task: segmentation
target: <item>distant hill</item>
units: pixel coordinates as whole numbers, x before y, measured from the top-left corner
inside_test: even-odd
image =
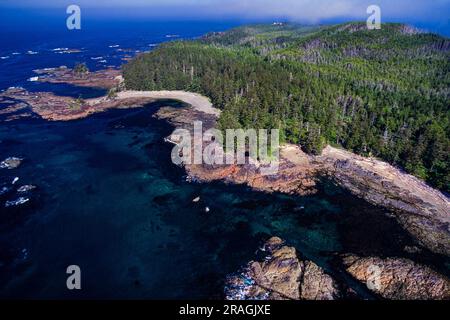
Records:
[[[211,33],[195,41],[168,43],[151,52],[139,56],[123,67],[127,88],[141,90],[173,89],[195,91],[209,96],[215,105],[223,110],[220,121],[221,128],[282,128],[282,140],[300,144],[305,151],[318,154],[325,144],[339,145],[360,154],[376,156],[398,165],[442,190],[450,191],[450,39],[438,35],[421,32],[415,28],[400,24],[383,24],[381,30],[367,30],[365,23],[347,23],[330,26],[305,26],[293,24],[244,26],[221,33]]]

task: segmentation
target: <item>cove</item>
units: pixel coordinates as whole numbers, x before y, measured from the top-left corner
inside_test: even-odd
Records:
[[[404,255],[403,247],[413,242],[386,212],[357,198],[326,180],[321,183],[319,193],[313,196],[302,197],[254,192],[243,186],[225,185],[221,183],[193,184],[185,182],[183,170],[173,165],[169,158],[172,146],[163,140],[174,129],[166,123],[151,116],[163,105],[179,103],[166,101],[150,104],[141,109],[108,111],[79,120],[67,122],[49,122],[37,119],[17,120],[0,126],[0,157],[19,156],[26,160],[15,172],[0,171],[1,181],[11,181],[11,176],[19,176],[21,183],[37,185],[38,189],[28,205],[10,210],[0,209],[0,297],[19,298],[101,298],[222,299],[225,277],[256,257],[255,250],[271,236],[280,236],[305,256],[328,269],[333,263],[333,257],[340,253]],[[66,267],[76,265],[81,267],[83,290],[69,292],[66,287]],[[437,263],[432,256],[423,255],[422,259],[429,264]],[[202,200],[193,203],[198,196]],[[8,200],[2,195],[1,202]]]

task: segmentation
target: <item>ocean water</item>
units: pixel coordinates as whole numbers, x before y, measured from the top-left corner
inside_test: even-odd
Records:
[[[14,155],[25,159],[20,167],[13,170],[0,169],[0,186],[10,187],[14,178],[20,178],[15,187],[29,183],[38,187],[29,194],[31,201],[21,206],[5,208],[5,202],[19,197],[14,188],[0,196],[0,298],[74,299],[78,298],[123,299],[222,299],[225,277],[255,258],[258,247],[271,236],[279,236],[298,249],[301,256],[314,261],[339,277],[346,277],[340,271],[335,257],[340,253],[349,253],[405,256],[404,245],[415,245],[409,237],[385,211],[352,196],[324,179],[316,196],[300,197],[254,192],[244,187],[220,184],[193,184],[185,182],[184,171],[170,162],[171,146],[162,140],[174,130],[165,122],[151,117],[158,108],[166,105],[181,106],[173,101],[160,101],[139,109],[127,110],[112,110],[83,119],[69,122],[49,122],[39,119],[24,119],[0,123],[0,160]],[[94,33],[78,34],[77,38],[67,38],[64,31],[34,37],[20,33],[0,49],[2,56],[11,55],[8,59],[1,60],[0,88],[23,86],[30,90],[48,90],[64,95],[91,97],[103,94],[103,90],[78,88],[73,86],[40,84],[25,81],[33,75],[31,69],[87,62],[92,69],[103,68],[105,64],[92,59],[100,56],[107,60],[106,65],[121,65],[124,53],[116,49],[149,50],[149,45],[171,40],[165,35],[178,35],[178,39],[196,37],[206,32],[226,29],[233,24],[197,22],[129,22],[108,27],[97,25]],[[66,268],[70,265],[80,265],[82,277],[82,290],[69,291],[66,287]],[[445,261],[426,252],[413,258],[440,268]],[[81,54],[59,54],[52,50],[59,47],[84,48]],[[29,50],[40,52],[35,55],[22,54]],[[192,200],[199,196],[201,200],[196,204]],[[2,42],[8,36],[2,32]],[[23,53],[12,56],[12,52]]]
[[[31,183],[39,188],[31,193],[31,201],[23,206],[3,208],[4,202],[18,197],[14,190],[1,197],[0,234],[0,296],[32,298],[221,298],[225,276],[237,270],[253,258],[258,247],[271,236],[279,236],[298,249],[304,257],[312,259],[326,268],[336,254],[345,252],[384,254],[401,252],[403,246],[412,243],[391,218],[384,217],[382,210],[369,205],[327,182],[323,183],[318,195],[306,197],[294,197],[253,192],[243,187],[214,184],[192,184],[185,182],[183,170],[170,163],[171,146],[162,140],[173,128],[151,116],[160,106],[176,103],[167,101],[152,104],[137,110],[114,110],[72,122],[48,122],[38,119],[15,121],[0,127],[1,157],[18,156],[26,159],[18,169],[1,171],[2,182],[7,184],[18,176],[17,186]],[[82,291],[66,290],[66,268],[70,265],[80,265],[82,272]],[[192,200],[198,196],[202,199],[196,204]]]

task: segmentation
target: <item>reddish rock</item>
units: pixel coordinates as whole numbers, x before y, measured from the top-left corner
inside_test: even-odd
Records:
[[[370,290],[386,299],[401,300],[450,300],[450,280],[446,277],[434,271],[428,267],[413,262],[407,259],[399,258],[386,258],[384,259],[375,257],[362,258],[350,255],[343,258],[344,263],[347,267],[347,271],[354,277],[367,285]]]
[[[332,300],[338,298],[340,295],[337,285],[333,278],[325,273],[322,268],[310,261],[301,261],[297,256],[295,248],[291,247],[285,246],[280,238],[274,237],[269,239],[262,249],[268,254],[264,261],[252,261],[248,265],[241,273],[228,277],[225,292],[227,299],[234,300],[238,299],[243,300],[256,300],[260,299],[279,300]]]

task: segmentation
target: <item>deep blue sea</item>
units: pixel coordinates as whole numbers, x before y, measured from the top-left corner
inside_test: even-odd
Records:
[[[25,159],[20,167],[13,170],[0,169],[0,190],[4,185],[11,190],[0,196],[0,298],[123,298],[222,299],[225,277],[256,257],[255,253],[262,242],[272,236],[279,236],[298,249],[302,256],[311,259],[330,272],[340,274],[334,262],[337,253],[404,255],[403,247],[414,243],[384,211],[352,196],[324,179],[317,196],[299,197],[253,192],[243,187],[218,184],[192,184],[185,182],[184,171],[170,163],[171,146],[162,141],[173,129],[163,121],[154,119],[152,115],[159,106],[178,103],[163,100],[140,109],[110,111],[81,120],[66,122],[49,122],[39,119],[22,119],[0,124],[0,161],[13,155]],[[5,25],[0,32],[0,56],[9,58],[0,59],[0,90],[12,86],[23,86],[30,90],[50,90],[62,95],[91,97],[101,95],[104,91],[61,85],[38,84],[26,80],[34,75],[32,69],[64,65],[71,67],[78,62],[86,62],[92,70],[123,64],[123,56],[149,50],[167,40],[195,38],[209,31],[219,31],[234,26],[238,22],[175,22],[122,20],[109,24],[104,21],[86,21],[81,31],[70,32],[65,29],[65,19],[53,18],[47,22],[37,19],[38,28],[28,23],[21,29]],[[66,267],[77,264],[82,270],[82,290],[69,291],[66,287]],[[31,201],[21,206],[5,208],[6,201],[18,199],[16,188],[24,183],[38,186],[28,195]],[[58,53],[57,48],[81,49],[81,53]],[[418,258],[435,265],[435,257],[426,254]],[[196,204],[192,200],[199,196],[201,200]],[[17,176],[18,182],[10,184]]]

